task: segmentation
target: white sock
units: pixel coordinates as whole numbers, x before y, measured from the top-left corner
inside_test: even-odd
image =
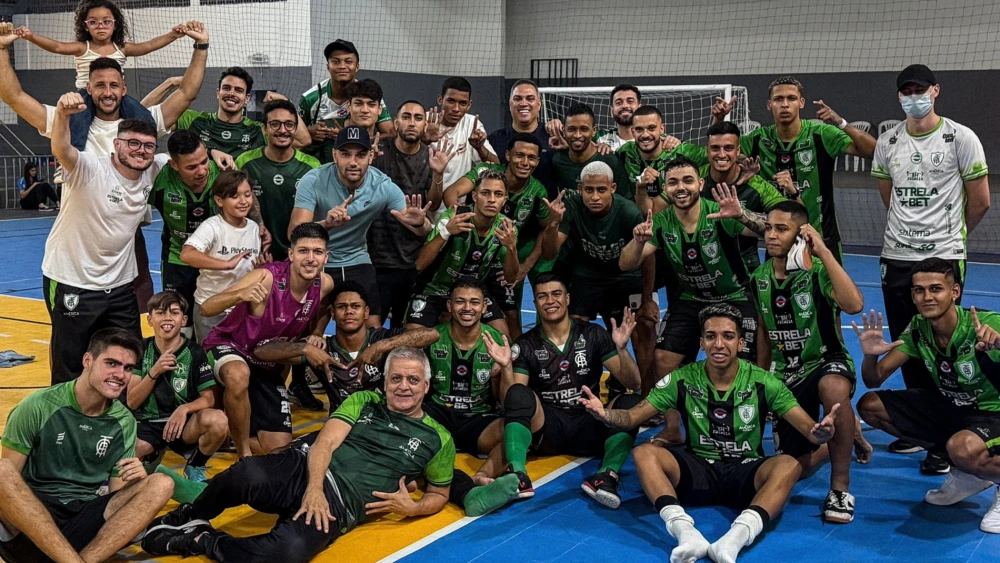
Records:
[[[742,512],[733,523],[730,530],[721,538],[709,547],[709,556],[717,563],[734,563],[741,549],[752,544],[755,539],[763,529],[763,521],[758,513],[749,509]]]
[[[666,524],[666,528],[669,534],[678,540],[678,546],[671,551],[671,563],[693,563],[707,556],[708,550],[710,544],[694,526],[694,521],[684,510],[680,505],[671,505],[663,507],[659,514]]]

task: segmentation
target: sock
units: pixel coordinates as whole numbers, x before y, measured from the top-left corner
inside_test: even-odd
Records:
[[[171,498],[181,504],[194,502],[207,486],[207,483],[197,483],[189,480],[162,465],[158,465],[155,472],[164,474],[170,477],[174,482],[174,491]]]
[[[703,558],[707,555],[710,544],[694,526],[694,521],[679,504],[667,504],[659,512],[660,517],[664,520],[668,533],[678,541],[678,545],[671,552],[671,563],[693,563]],[[658,504],[665,497],[661,497],[657,500]]]
[[[608,437],[604,444],[604,457],[598,473],[610,470],[619,473],[634,445],[634,439],[630,434],[623,432],[618,432]]]
[[[188,462],[190,466],[191,465],[197,467],[204,467],[207,463],[207,461],[211,458],[212,454],[207,454],[203,453],[199,447],[191,457]]]
[[[464,496],[464,509],[468,516],[479,516],[501,507],[508,503],[517,495],[519,483],[518,477],[512,473],[496,479],[488,485],[475,487]]]
[[[710,547],[710,556],[717,563],[734,563],[741,549],[751,544],[762,530],[764,525],[762,518],[757,511],[748,508],[738,516],[727,533]]]
[[[657,512],[661,512],[664,507],[671,505],[678,505],[679,503],[677,498],[673,496],[669,495],[663,495],[654,500],[654,506]]]
[[[519,423],[510,423],[505,426],[504,431],[505,454],[513,470],[526,473],[526,459],[528,450],[532,440],[532,435],[529,428]]]
[[[453,471],[453,478],[450,489],[449,501],[460,507],[465,508],[464,500],[467,494],[476,486],[471,478],[468,474],[456,468]]]

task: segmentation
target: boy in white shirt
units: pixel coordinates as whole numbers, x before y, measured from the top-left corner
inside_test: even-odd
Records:
[[[194,296],[194,328],[197,341],[201,342],[208,332],[224,318],[228,311],[212,317],[203,317],[200,312],[201,304],[214,295],[221,292],[248,273],[258,264],[270,261],[270,254],[260,252],[259,228],[255,222],[246,220],[252,205],[252,192],[246,173],[234,170],[228,170],[220,173],[212,187],[212,194],[221,213],[203,222],[185,242],[180,257],[183,262],[201,270]]]

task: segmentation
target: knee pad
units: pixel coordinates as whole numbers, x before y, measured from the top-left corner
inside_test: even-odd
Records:
[[[505,424],[518,423],[530,429],[531,427],[531,419],[534,415],[537,409],[536,397],[534,392],[524,384],[514,384],[509,388],[504,401]]]

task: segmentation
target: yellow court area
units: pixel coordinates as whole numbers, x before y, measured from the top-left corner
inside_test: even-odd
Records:
[[[0,433],[5,426],[8,413],[22,399],[36,389],[47,386],[50,381],[48,362],[49,318],[43,301],[39,300],[0,296],[0,349],[12,349],[22,354],[37,356],[35,362],[0,371]],[[332,562],[372,563],[386,559],[392,560],[407,553],[423,542],[467,521],[463,511],[449,503],[444,510],[433,516],[414,519],[404,519],[397,516],[385,516],[366,523],[341,538],[314,560],[319,563]],[[212,523],[218,528],[237,537],[265,533],[275,521],[275,517],[258,513],[248,507],[239,507],[225,512]],[[581,461],[571,457],[557,456],[528,461],[527,470],[536,487],[576,466]],[[325,417],[322,413],[303,412],[297,409],[292,412],[296,436],[319,430]],[[181,557],[168,557],[153,559],[135,545],[123,550],[121,561],[180,561]],[[210,460],[209,477],[214,476],[236,461],[235,454],[219,453]],[[458,454],[456,466],[472,475],[483,461],[465,454]],[[162,463],[176,470],[183,468],[184,460],[170,451]],[[144,335],[152,335],[144,320]],[[189,561],[210,561],[203,557]],[[176,505],[171,502],[166,509],[172,509]]]

